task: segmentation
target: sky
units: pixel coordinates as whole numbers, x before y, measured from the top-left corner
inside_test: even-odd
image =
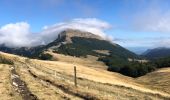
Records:
[[[138,53],[146,50],[147,49],[159,47],[170,47],[170,0],[0,0],[0,43],[10,47],[34,46],[48,43],[52,41],[56,38],[58,33],[63,30],[69,28],[77,29],[94,33],[121,45],[122,46],[134,51]]]

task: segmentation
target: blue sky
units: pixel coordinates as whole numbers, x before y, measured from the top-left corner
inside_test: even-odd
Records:
[[[103,30],[107,35],[112,37],[114,42],[118,43],[123,46],[135,50],[132,48],[146,48],[144,49],[150,48],[166,46],[168,47],[170,44],[170,1],[168,0],[0,0],[0,28],[11,23],[25,22],[29,24],[29,29],[32,33],[36,33],[41,32],[44,26],[51,26],[58,23],[67,22],[79,18],[83,19],[92,18],[98,19],[103,21],[111,25],[111,28]]]

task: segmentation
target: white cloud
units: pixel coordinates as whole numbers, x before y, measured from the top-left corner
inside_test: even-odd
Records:
[[[43,31],[41,32],[43,33],[41,33],[44,38],[46,37],[49,37],[45,39],[44,39],[45,41],[43,42],[48,42],[48,39],[49,38],[49,39],[54,40],[54,36],[55,37],[59,34],[56,34],[66,29],[76,29],[78,30],[90,32],[96,35],[98,35],[104,38],[107,38],[107,36],[103,31],[107,29],[111,28],[111,25],[106,22],[93,18],[88,18],[86,19],[75,19],[67,22],[59,23],[58,23],[54,25],[49,26],[45,26]]]
[[[54,25],[49,26],[45,26],[41,32],[34,34],[31,32],[30,31],[30,26],[27,22],[23,22],[8,24],[0,28],[0,44],[4,44],[9,47],[21,47],[26,46],[28,47],[35,46],[43,44],[46,44],[55,40],[60,32],[66,29],[75,29],[83,31],[87,31],[100,36],[104,38],[107,38],[106,34],[103,31],[108,29],[111,28],[111,25],[106,22],[93,18],[82,19],[80,18],[78,19],[74,19],[70,21],[66,22],[58,23]]]
[[[139,31],[155,32],[167,33],[170,32],[170,10],[166,10],[161,8],[162,7],[156,6],[157,7],[151,6],[149,6],[151,7],[143,10],[137,12],[139,13],[134,13],[131,20],[132,20],[131,23],[132,23],[131,28],[136,30]]]
[[[128,47],[152,47],[153,45],[153,43],[154,39],[148,38],[129,38],[131,39],[125,38],[120,38],[116,39],[113,41],[123,46]]]
[[[28,38],[29,36],[27,35],[30,35],[29,28],[30,28],[29,24],[28,24],[25,22],[21,22],[17,23],[13,24],[14,23],[8,24],[0,28],[0,44],[4,44],[11,47],[19,46],[30,45],[29,42],[29,38]]]

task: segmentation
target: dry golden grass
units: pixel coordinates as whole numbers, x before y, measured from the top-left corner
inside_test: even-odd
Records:
[[[78,90],[77,89],[75,90],[72,88],[68,88],[68,86],[74,87],[73,82],[73,77],[64,73],[57,73],[57,78],[55,77],[54,79],[54,75],[50,74],[53,73],[49,70],[43,68],[45,67],[39,65],[40,69],[38,67],[38,71],[35,67],[31,67],[31,70],[38,76],[42,77],[47,80],[50,80],[56,84],[62,84],[68,89],[76,92],[77,91],[80,93],[84,94],[88,93],[93,96],[101,99],[101,100],[105,99],[114,100],[127,100],[138,99],[143,100],[147,99],[152,100],[158,99],[160,100],[164,100],[164,97],[163,97],[159,95],[158,96],[154,94],[150,93],[143,92],[138,90],[136,90],[132,88],[116,85],[109,84],[105,84],[98,82],[93,81],[85,79],[86,78],[78,78]],[[46,71],[49,73],[44,73],[44,71]],[[32,64],[31,66],[33,66]]]
[[[54,59],[55,60],[59,61],[64,62],[75,64],[78,64],[83,65],[87,67],[97,68],[106,69],[107,69],[107,66],[103,63],[99,61],[97,61],[97,57],[92,56],[88,55],[90,56],[87,56],[87,58],[83,58],[82,56],[82,58],[69,56],[67,55],[58,54],[50,52],[46,52],[48,53],[52,55],[53,55]]]
[[[139,83],[143,84],[151,88],[160,90],[164,91],[168,93],[170,93],[170,68],[163,68],[161,69],[156,71],[148,74],[144,76],[138,78]]]
[[[61,72],[69,75],[73,75],[73,66],[77,66],[78,77],[85,79],[91,80],[97,82],[106,83],[122,86],[131,88],[144,92],[156,94],[160,94],[166,96],[168,96],[169,97],[170,95],[166,93],[155,90],[152,90],[148,88],[145,88],[145,86],[141,84],[137,84],[133,78],[127,77],[117,73],[110,72],[100,69],[94,69],[80,65],[76,64],[64,63],[65,62],[46,61],[34,60],[33,62],[38,65],[44,66],[55,70],[59,72]]]
[[[26,62],[27,58],[25,58],[8,54],[2,53],[5,56],[10,59],[14,59],[19,58],[17,59],[29,65],[34,73],[40,77],[50,80],[56,84],[68,84],[63,86],[69,86],[69,85],[73,86],[73,66],[77,66],[78,85],[81,90],[79,90],[81,94],[82,93],[85,92],[93,94],[97,97],[101,97],[106,98],[110,100],[116,99],[119,100],[123,100],[130,99],[128,100],[134,99],[138,99],[142,100],[149,99],[153,100],[158,99],[162,100],[165,99],[170,98],[170,93],[161,89],[155,88],[153,88],[146,84],[146,82],[142,82],[145,80],[140,79],[140,78],[136,80],[136,79],[125,76],[118,73],[110,72],[107,71],[99,68],[92,68],[78,62],[73,64],[72,63],[67,61],[65,62],[61,60],[57,61],[45,61],[33,59],[29,59],[29,62]],[[42,84],[42,87],[39,82],[39,81],[31,79],[31,77],[28,73],[20,71],[24,74],[21,74],[21,75],[28,85],[31,91],[40,97],[42,96],[43,97],[42,93],[51,93],[52,96],[54,91],[45,92],[49,89],[42,90],[39,94],[33,91],[37,91],[44,87]],[[56,71],[60,74],[57,79],[54,80],[54,75],[51,76],[42,70],[48,71],[45,67],[52,69]],[[165,69],[164,68],[164,72],[170,72]],[[39,67],[39,69],[36,69],[35,65]],[[73,88],[73,92],[78,91]],[[37,86],[32,84],[40,84]],[[23,65],[18,65],[19,68]],[[60,91],[58,96],[61,96]],[[70,95],[66,93],[62,94],[68,95]],[[151,79],[153,77],[147,77]],[[169,80],[167,80],[167,81],[169,85]],[[49,96],[46,95],[44,98]],[[23,70],[27,71],[25,69],[21,69]],[[152,85],[156,84],[154,83],[154,81]],[[61,79],[65,78],[65,80]],[[36,87],[40,86],[39,88]],[[60,57],[62,57],[61,54]],[[16,59],[15,62],[17,62]],[[169,78],[169,76],[166,77]]]
[[[55,88],[51,86],[47,86],[49,85],[47,84],[42,81],[37,80],[29,74],[28,70],[25,68],[24,67],[24,66],[19,64],[19,65],[17,63],[16,67],[17,65],[17,72],[22,80],[25,81],[29,89],[33,94],[37,96],[39,100],[65,100],[64,97],[64,95],[59,94],[58,90]],[[19,68],[19,66],[22,66],[22,67]]]
[[[14,91],[12,87],[10,82],[10,78],[9,65],[6,65],[0,64],[0,100],[21,100],[21,97],[16,93]]]

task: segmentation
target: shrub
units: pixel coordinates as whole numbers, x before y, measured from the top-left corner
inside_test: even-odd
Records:
[[[52,59],[52,55],[51,55],[47,53],[45,54],[41,54],[39,57],[40,59],[45,60],[51,60]]]

